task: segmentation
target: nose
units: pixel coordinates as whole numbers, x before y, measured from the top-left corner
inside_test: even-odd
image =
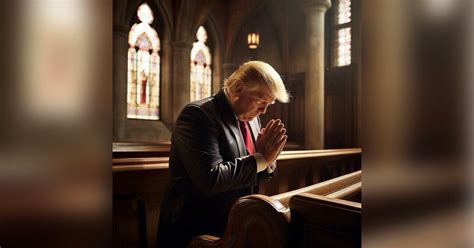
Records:
[[[262,113],[260,114],[265,114],[267,110],[268,106],[269,105],[265,105],[265,106],[259,108],[259,111]]]

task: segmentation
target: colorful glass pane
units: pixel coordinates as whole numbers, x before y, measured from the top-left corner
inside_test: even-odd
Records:
[[[351,0],[336,0],[336,7],[333,18],[334,22],[332,36],[332,46],[331,52],[332,56],[331,62],[332,66],[345,66],[351,64],[351,45],[352,41],[351,32]]]
[[[153,13],[146,3],[140,6],[137,13],[141,22],[133,25],[130,31],[129,36],[128,64],[127,87],[127,118],[134,119],[159,120],[159,113],[160,63],[160,58],[158,53],[160,48],[160,41],[156,30],[149,25],[153,19]]]
[[[345,28],[339,29],[337,32],[336,45],[336,62],[335,66],[342,66],[349,65],[351,62],[351,28],[347,27],[349,28]]]
[[[351,0],[340,0],[338,1],[337,12],[337,24],[342,24],[347,23],[351,21]]]
[[[196,35],[197,41],[193,43],[193,47],[191,51],[191,60],[190,67],[191,65],[190,86],[190,100],[193,101],[202,99],[211,96],[211,83],[212,79],[211,58],[209,47],[205,44],[207,40],[207,33],[205,29],[201,26],[198,30]]]

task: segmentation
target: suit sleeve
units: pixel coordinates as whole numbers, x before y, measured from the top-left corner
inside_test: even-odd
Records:
[[[230,161],[224,161],[220,151],[219,136],[220,135],[216,122],[209,117],[208,114],[199,107],[194,105],[188,105],[183,110],[178,118],[173,135],[172,140],[177,150],[179,158],[191,180],[203,193],[210,195],[227,191],[251,187],[257,183],[257,166],[254,156],[248,156],[236,158]]]

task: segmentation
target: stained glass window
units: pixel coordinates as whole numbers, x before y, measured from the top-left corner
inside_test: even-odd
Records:
[[[208,48],[206,44],[207,40],[207,33],[204,27],[200,26],[198,30],[196,35],[197,41],[193,43],[193,47],[191,51],[191,55],[190,86],[190,100],[193,101],[202,99],[210,96],[211,94],[212,68],[211,70],[211,55],[209,47]]]
[[[351,21],[351,1],[349,0],[339,0],[336,12],[337,12],[337,24],[342,24],[347,23]]]
[[[351,32],[351,0],[336,0],[336,5],[332,38],[332,66],[345,66],[351,64],[351,45],[352,41]]]
[[[134,119],[159,120],[160,72],[160,57],[158,53],[160,49],[160,39],[155,29],[149,25],[153,22],[153,12],[145,2],[137,9],[137,15],[140,22],[133,25],[129,33],[128,65],[127,104],[127,118]]]
[[[351,62],[351,29],[352,28],[348,27],[346,28],[338,29],[335,33],[336,36],[334,40],[333,38],[335,44],[332,46],[336,48],[337,49],[334,49],[333,53],[336,59],[335,64],[337,66],[342,66],[349,65]]]

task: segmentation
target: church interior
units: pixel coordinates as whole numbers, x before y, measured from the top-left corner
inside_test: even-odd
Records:
[[[262,127],[271,119],[281,119],[287,129],[288,140],[278,160],[278,173],[273,179],[258,186],[258,194],[269,196],[290,208],[290,191],[297,190],[301,193],[319,192],[319,195],[341,194],[335,198],[349,205],[344,207],[357,212],[345,233],[349,238],[338,244],[342,247],[361,243],[361,151],[359,143],[360,107],[360,0],[321,1],[253,1],[114,1],[114,40],[113,145],[113,247],[140,246],[154,247],[160,206],[166,185],[171,131],[178,114],[187,103],[211,96],[222,88],[224,80],[243,63],[252,60],[266,61],[280,74],[291,97],[290,103],[275,103],[261,117]],[[314,246],[307,237],[287,237],[286,231],[265,236],[266,231],[252,237],[243,247],[272,247],[294,243],[292,239],[303,240],[300,245]],[[247,229],[263,228],[273,230],[263,221]],[[331,187],[316,184],[335,179]],[[289,229],[289,221],[277,229]],[[328,237],[344,229],[335,228]],[[278,238],[280,244],[267,241]],[[338,238],[325,240],[326,245]],[[229,237],[218,237],[223,243]],[[250,220],[239,225],[249,225]],[[235,231],[245,235],[246,231]]]
[[[280,119],[285,126],[288,139],[277,161],[277,171],[271,180],[259,182],[253,194],[239,198],[229,212],[226,229],[222,236],[202,235],[193,238],[188,247],[472,247],[473,215],[474,142],[473,87],[474,2],[464,0],[136,0],[105,0],[101,1],[40,1],[0,5],[0,28],[5,35],[6,59],[2,73],[8,84],[0,90],[4,115],[0,115],[0,175],[0,247],[156,247],[160,211],[169,178],[171,138],[180,111],[189,103],[212,96],[222,89],[224,81],[245,62],[255,60],[267,62],[277,71],[290,95],[289,103],[276,102],[259,118],[263,126],[273,119]]]
[[[362,233],[366,234],[383,226],[378,219],[382,216],[392,223],[393,215],[383,213],[399,210],[407,213],[400,219],[408,219],[420,213],[414,209],[427,205],[429,212],[449,208],[449,203],[432,207],[440,192],[447,193],[450,202],[459,202],[459,190],[465,185],[461,175],[463,166],[442,169],[437,162],[460,155],[458,148],[463,126],[442,121],[443,117],[432,113],[430,105],[438,101],[445,103],[442,109],[457,109],[441,112],[453,119],[462,119],[462,102],[452,100],[458,93],[456,76],[450,76],[450,86],[439,86],[426,93],[427,84],[444,85],[448,74],[461,75],[460,62],[447,54],[458,54],[453,45],[464,41],[458,29],[447,28],[449,23],[461,23],[464,16],[459,4],[447,4],[420,1],[415,3],[387,1],[388,15],[380,15],[373,9],[386,7],[381,3],[369,3],[358,0],[335,0],[291,1],[285,0],[191,1],[115,1],[114,6],[113,40],[114,44],[113,125],[113,245],[119,247],[129,244],[154,248],[160,205],[165,188],[171,132],[179,111],[189,102],[211,96],[221,89],[225,79],[245,61],[260,60],[270,64],[278,71],[291,95],[290,103],[276,103],[260,118],[263,125],[272,119],[281,119],[287,129],[288,141],[278,160],[278,173],[273,179],[258,186],[257,195],[237,201],[233,207],[241,212],[230,212],[226,232],[222,237],[207,236],[194,238],[190,247],[220,245],[234,247],[358,247],[364,244],[379,248],[380,236],[363,244]],[[391,193],[380,194],[371,187],[364,194],[364,202],[373,203],[373,215],[364,215],[364,221],[369,227],[362,229],[362,182]],[[432,167],[439,168],[444,176],[430,175],[423,170]],[[382,154],[372,159],[364,159],[365,152]],[[431,188],[431,181],[419,179],[428,174],[430,179],[439,182]],[[441,129],[453,129],[454,135],[441,134]],[[420,188],[412,197],[406,187]],[[374,140],[381,146],[368,146],[365,142]],[[152,31],[136,31],[141,25]],[[446,15],[445,19],[433,21],[436,16]],[[437,61],[443,61],[444,68],[440,71]],[[426,46],[426,39],[433,40],[434,45]],[[443,143],[431,143],[435,136]],[[362,165],[370,171],[362,174]],[[380,166],[394,160],[394,165]],[[406,129],[408,134],[399,134]]]

